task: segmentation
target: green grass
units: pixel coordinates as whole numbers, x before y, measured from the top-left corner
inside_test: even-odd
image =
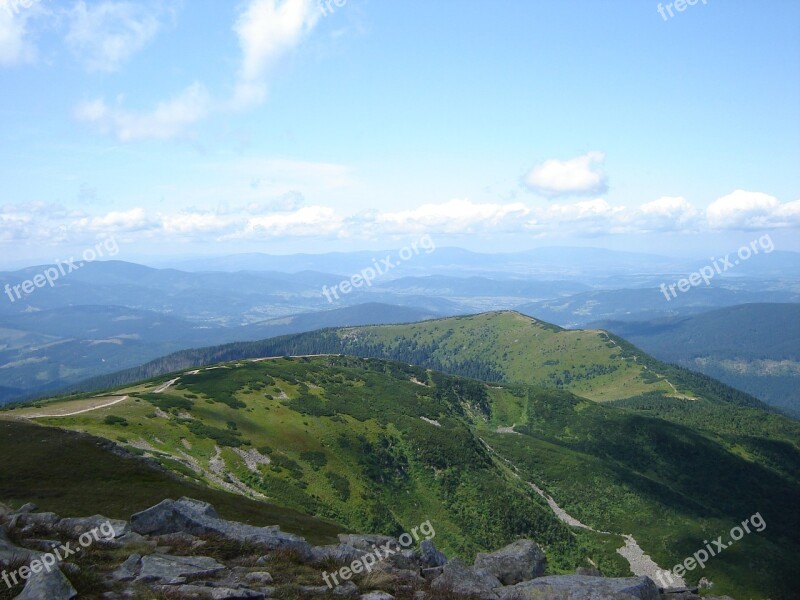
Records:
[[[337,534],[346,530],[333,523],[308,516],[287,508],[253,500],[175,478],[169,474],[151,468],[136,460],[121,458],[105,450],[95,438],[55,428],[43,427],[22,422],[0,420],[0,453],[4,458],[0,471],[0,501],[16,507],[28,501],[37,504],[42,511],[51,511],[64,516],[88,516],[100,512],[106,517],[124,519],[167,498],[191,497],[210,502],[223,517],[259,526],[280,525],[283,530],[302,535],[314,543],[334,543]]]
[[[799,554],[798,519],[794,506],[800,499],[800,487],[792,466],[800,464],[798,424],[753,408],[729,404],[727,413],[718,400],[680,400],[662,392],[624,401],[629,404],[649,397],[686,407],[683,423],[650,417],[643,407],[594,402],[556,387],[539,388],[521,384],[489,384],[434,372],[405,363],[340,356],[314,358],[234,362],[193,375],[174,374],[180,381],[163,394],[153,395],[156,382],[137,384],[121,393],[140,392],[144,400],[129,399],[111,407],[69,417],[39,420],[44,424],[89,432],[128,446],[139,445],[185,478],[181,485],[217,485],[209,474],[221,459],[231,475],[274,504],[330,519],[353,531],[399,533],[429,519],[435,525],[439,547],[470,559],[476,552],[495,549],[521,536],[535,539],[547,552],[550,573],[567,573],[594,560],[607,575],[626,575],[625,564],[614,550],[622,545],[619,537],[572,530],[557,520],[547,505],[525,482],[530,480],[545,488],[569,513],[600,530],[633,534],[646,552],[667,568],[702,546],[702,540],[722,534],[758,510],[773,527],[749,537],[707,566],[716,591],[746,597],[787,597],[782,586],[791,584],[791,557]],[[249,468],[241,453],[256,449],[272,462]],[[199,462],[205,474],[190,473],[186,455]],[[152,418],[153,404],[171,407],[167,414]],[[533,323],[542,337],[557,335],[558,331]],[[496,434],[495,429],[513,425],[517,434]],[[615,371],[597,375],[596,380],[611,376]]]

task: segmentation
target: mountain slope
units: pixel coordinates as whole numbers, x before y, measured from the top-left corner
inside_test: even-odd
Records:
[[[738,445],[736,434],[713,434],[578,397],[563,390],[547,390],[524,385],[486,384],[394,362],[338,356],[240,361],[185,372],[120,390],[127,398],[112,405],[71,416],[36,418],[39,423],[90,432],[151,456],[189,478],[316,515],[326,516],[354,529],[394,532],[430,518],[436,527],[438,545],[469,556],[521,536],[533,537],[547,549],[552,572],[566,572],[593,559],[606,574],[625,574],[626,566],[614,550],[622,545],[620,537],[567,528],[527,483],[542,487],[583,523],[603,531],[633,534],[647,553],[663,566],[673,565],[758,510],[768,524],[766,531],[740,539],[736,548],[690,575],[693,582],[705,575],[715,582],[715,591],[748,597],[764,592],[775,598],[789,597],[781,585],[792,586],[793,557],[800,547],[795,506],[800,499],[799,472],[775,469],[769,459]],[[761,430],[748,425],[749,435],[760,444],[784,452],[786,465],[799,465],[800,423],[749,408],[765,423]],[[15,417],[69,413],[90,399],[61,401],[5,413]]]
[[[800,304],[748,304],[704,313],[693,317],[631,322],[603,321],[592,324],[616,333],[656,357],[706,374],[754,395],[774,406],[800,414]]]
[[[422,320],[436,316],[433,312],[417,308],[370,303],[260,321],[240,327],[209,326],[154,312],[115,306],[74,306],[15,315],[0,315],[0,404],[19,399],[49,393],[88,378],[132,367],[184,348],[238,341],[254,340],[329,327],[351,326],[378,323],[399,323]]]

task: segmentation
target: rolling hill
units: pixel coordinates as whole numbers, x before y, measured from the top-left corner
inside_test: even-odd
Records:
[[[689,576],[693,583],[703,575],[715,582],[715,592],[752,597],[763,594],[786,599],[795,587],[793,566],[800,544],[795,507],[800,497],[800,424],[779,415],[733,404],[704,429],[655,417],[611,402],[595,402],[556,387],[543,388],[521,383],[485,383],[398,362],[331,355],[311,357],[241,360],[191,369],[125,387],[106,398],[85,397],[62,398],[4,412],[3,418],[32,420],[43,425],[85,432],[110,440],[129,451],[149,456],[193,485],[204,485],[334,521],[347,528],[392,533],[428,518],[436,525],[438,545],[467,557],[523,536],[538,540],[548,554],[550,573],[564,573],[594,562],[606,575],[625,575],[629,567],[615,551],[624,544],[620,534],[632,534],[644,550],[662,566],[671,566],[757,511],[769,525],[763,532],[745,537],[730,551]],[[569,514],[603,534],[564,524],[532,486],[552,496]],[[516,325],[510,331],[521,341],[525,324],[517,314],[481,316]],[[544,343],[548,334],[571,333],[527,321]],[[485,320],[460,319],[485,337]],[[734,413],[746,435],[728,429]],[[449,325],[450,339],[468,332]],[[680,400],[674,402],[701,404],[712,400]],[[701,398],[708,390],[698,389],[691,396]]]
[[[240,327],[224,327],[199,323],[160,313],[117,306],[71,306],[16,315],[0,315],[0,404],[49,393],[88,378],[130,368],[177,350],[205,345],[264,338],[324,328],[379,323],[400,323],[433,318],[437,314],[424,309],[375,303],[369,303],[258,321]]]

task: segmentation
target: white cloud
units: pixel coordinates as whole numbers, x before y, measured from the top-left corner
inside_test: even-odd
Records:
[[[295,193],[287,197],[275,197],[273,202],[256,203],[240,198],[237,203],[222,203],[215,209],[147,210],[141,207],[98,214],[89,214],[43,203],[0,206],[0,242],[30,241],[51,244],[86,241],[100,236],[120,235],[130,240],[163,238],[204,243],[290,239],[295,238],[383,240],[396,236],[425,233],[458,236],[513,234],[553,238],[658,233],[697,233],[726,230],[758,229],[764,231],[788,227],[800,227],[800,200],[782,204],[770,195],[738,191],[716,201],[704,212],[682,197],[662,197],[634,207],[615,205],[602,198],[578,201],[529,205],[522,203],[481,203],[462,198],[438,203],[429,203],[398,211],[349,212],[320,204],[306,205],[303,196]],[[297,167],[302,173],[310,166]]]
[[[233,29],[239,40],[242,56],[233,98],[224,107],[222,102],[214,103],[204,85],[196,82],[171,99],[160,102],[152,111],[131,111],[119,105],[111,107],[101,97],[77,105],[73,114],[80,121],[96,125],[101,132],[113,135],[124,142],[148,139],[174,139],[186,135],[189,128],[224,108],[240,110],[259,105],[265,99],[267,77],[272,67],[302,41],[319,19],[320,12],[313,0],[250,0],[239,14]],[[72,24],[66,41],[90,70],[114,71],[130,56],[144,47],[156,34],[161,26],[155,10],[125,2],[106,2],[90,8],[81,0],[72,11]]]
[[[599,167],[603,162],[606,156],[601,152],[590,152],[582,156],[564,161],[553,159],[547,160],[531,169],[524,179],[524,183],[531,191],[549,197],[575,195],[597,195],[607,192],[607,182],[605,174]]]
[[[243,231],[239,237],[291,237],[324,236],[342,233],[342,220],[333,208],[321,206],[307,206],[294,211],[259,216],[248,219]]]
[[[15,7],[7,0],[0,0],[0,66],[14,66],[32,62],[36,55],[35,48],[28,38],[27,21],[34,12],[34,8]]]
[[[226,231],[236,220],[232,218],[220,216],[219,214],[211,212],[204,212],[194,213],[187,211],[176,214],[161,216],[161,227],[164,233],[172,235],[202,235],[207,236],[211,234],[219,235]]]
[[[594,199],[575,203],[553,204],[533,210],[532,218],[526,224],[530,230],[541,232],[564,233],[594,235],[602,233],[619,233],[626,226],[625,222],[629,214],[628,210],[621,206],[613,206],[603,199]]]
[[[636,230],[641,232],[648,231],[683,231],[689,229],[696,229],[699,225],[700,211],[683,197],[662,197],[641,205],[633,218]]]
[[[486,203],[480,204],[464,199],[453,199],[447,202],[439,204],[426,204],[410,210],[395,212],[379,213],[373,217],[373,224],[378,230],[394,234],[412,232],[467,233],[483,230],[501,231],[520,228],[521,219],[530,211],[523,203],[503,204]]]
[[[122,63],[141,50],[154,38],[160,28],[160,22],[158,17],[159,7],[153,4],[137,4],[130,2],[113,2],[109,1],[89,6],[81,0],[68,12],[69,28],[65,40],[69,48],[88,71],[112,72],[118,70]]]
[[[706,214],[709,226],[713,229],[733,229],[746,230],[800,226],[800,200],[783,204],[774,197],[764,193],[737,190],[716,200],[708,207]]]
[[[266,77],[276,62],[295,48],[314,27],[320,16],[320,11],[313,0],[251,0],[239,16],[234,26],[243,55],[233,103],[234,107],[242,108],[260,104],[264,100],[266,93]]]
[[[101,216],[80,218],[72,224],[71,229],[81,232],[106,233],[110,234],[124,232],[138,232],[150,230],[157,226],[157,221],[149,217],[143,208],[134,208],[126,211],[113,211]]]
[[[171,99],[160,103],[150,112],[138,112],[125,109],[120,106],[109,107],[103,99],[96,99],[82,103],[75,110],[75,117],[80,121],[95,125],[101,132],[112,134],[122,142],[146,139],[173,139],[186,135],[188,128],[206,117],[212,109],[210,96],[202,84],[196,82]]]

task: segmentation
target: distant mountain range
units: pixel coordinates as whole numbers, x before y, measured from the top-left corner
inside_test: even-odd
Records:
[[[260,254],[210,259],[183,264],[198,271],[151,267],[119,261],[92,262],[19,300],[0,292],[0,402],[53,391],[80,380],[129,368],[178,350],[266,338],[327,327],[401,322],[510,309],[565,327],[585,327],[594,321],[639,321],[697,315],[710,310],[747,303],[800,303],[800,284],[796,275],[800,254],[775,252],[741,263],[733,275],[714,280],[711,287],[699,286],[668,301],[658,287],[699,268],[700,263],[644,254],[581,248],[546,248],[520,253],[480,254],[453,248],[440,248],[431,253],[421,252],[386,275],[328,302],[323,290],[338,285],[382,256],[380,252],[274,256]],[[44,265],[0,274],[0,291],[40,274]]]

